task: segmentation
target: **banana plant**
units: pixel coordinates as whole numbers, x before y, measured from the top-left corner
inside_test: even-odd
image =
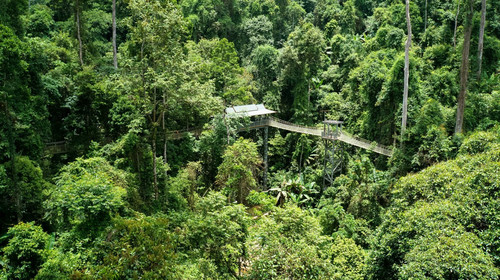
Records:
[[[305,183],[302,176],[297,176],[293,178],[288,178],[285,174],[280,181],[282,182],[270,189],[268,192],[273,193],[276,197],[276,205],[280,206],[289,201],[302,207],[308,207],[312,206],[315,202],[315,195],[319,193],[314,182]]]

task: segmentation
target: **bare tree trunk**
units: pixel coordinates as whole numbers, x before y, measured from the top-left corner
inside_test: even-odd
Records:
[[[308,96],[307,111],[308,113],[310,110],[310,105],[311,89],[311,79],[309,79],[308,82]]]
[[[266,126],[264,128],[263,147],[264,145],[263,158],[264,169],[263,180],[263,184],[264,190],[267,190],[267,186],[268,168],[268,132],[269,128],[270,127]]]
[[[157,173],[156,154],[156,140],[157,128],[155,127],[154,126],[153,131],[152,147],[153,167],[153,178],[154,196],[155,200],[157,200],[159,196],[158,184],[157,179]]]
[[[154,194],[155,200],[159,199],[159,194],[157,178],[157,174],[156,153],[156,147],[157,135],[157,131],[156,100],[156,88],[154,88],[153,93],[153,106],[152,119],[153,131],[152,144],[153,168],[153,172],[154,182],[153,180]]]
[[[79,0],[76,0],[76,8],[75,6],[76,18],[77,36],[77,37],[79,44],[79,60],[82,67],[83,65],[83,47],[81,35],[81,31],[80,12],[80,7]]]
[[[113,63],[115,70],[118,69],[117,54],[116,34],[116,0],[113,0],[112,3],[112,35],[113,55]]]
[[[455,17],[454,31],[453,40],[453,48],[457,47],[456,46],[456,36],[457,30],[458,18],[460,10],[460,0],[458,0],[456,16]]]
[[[469,0],[467,9],[467,18],[465,23],[464,38],[462,57],[460,72],[460,90],[457,102],[457,108],[456,121],[455,134],[462,133],[463,129],[463,119],[465,106],[465,102],[467,90],[467,84],[469,68],[469,60],[470,42],[472,30],[473,6],[473,1]]]
[[[486,0],[482,0],[481,16],[480,27],[480,31],[478,45],[478,65],[477,76],[477,80],[480,80],[481,76],[482,64],[483,49],[484,39],[484,33],[486,17]]]
[[[406,42],[405,51],[405,55],[404,78],[404,82],[403,105],[401,134],[402,138],[406,130],[407,122],[407,108],[408,104],[409,72],[409,50],[411,46],[412,33],[411,28],[411,24],[409,6],[409,0],[406,0],[406,15],[407,27],[408,37]]]
[[[299,160],[299,178],[301,175],[302,159],[303,155],[303,143],[301,143],[301,150]]]
[[[165,119],[166,103],[166,95],[164,90],[163,92],[163,98],[162,103],[163,101],[162,118],[162,127],[164,134],[163,153],[163,160],[166,165],[167,163],[167,135]],[[166,167],[165,170],[165,176],[167,176],[168,171]]]
[[[424,24],[424,33],[425,33],[427,25],[427,19],[428,15],[427,17],[428,11],[428,0],[426,0],[425,3],[425,9]]]

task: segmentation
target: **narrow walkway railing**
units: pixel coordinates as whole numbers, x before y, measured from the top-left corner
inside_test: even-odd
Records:
[[[279,119],[270,117],[269,120],[268,124],[269,126],[294,132],[312,135],[317,136],[321,136],[321,134],[322,130],[318,128],[314,127],[310,127],[296,124]]]
[[[171,131],[167,131],[167,138],[170,139],[180,139],[184,137],[189,133],[194,135],[196,137],[200,136],[204,129],[202,128],[191,128],[187,129],[177,130]]]
[[[57,141],[59,142],[54,142],[46,143],[45,146],[45,153],[48,154],[56,154],[67,153],[67,148],[66,141]]]
[[[370,142],[367,140],[360,138],[361,137],[351,136],[344,133],[346,132],[342,132],[337,140],[347,143],[364,149],[373,151],[377,153],[382,154],[386,156],[392,156],[392,150],[389,148],[380,144],[378,144],[375,142]]]

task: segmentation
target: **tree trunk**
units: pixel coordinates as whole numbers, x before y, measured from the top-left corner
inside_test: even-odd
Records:
[[[460,0],[458,0],[456,16],[455,17],[454,31],[453,40],[453,47],[455,50],[456,44],[456,36],[457,30],[458,18],[460,10]]]
[[[229,128],[227,124],[226,118],[226,114],[224,114],[223,117],[223,121],[226,128],[227,138],[227,145],[231,144],[230,143],[230,135]]]
[[[156,154],[156,140],[157,128],[155,127],[154,126],[153,131],[152,147],[153,167],[153,179],[154,197],[156,201],[159,197],[159,193],[157,179],[157,173]]]
[[[159,197],[159,194],[157,178],[157,174],[156,153],[157,131],[156,100],[156,87],[153,91],[153,109],[152,116],[153,134],[152,141],[153,171],[153,179],[154,195],[156,201]]]
[[[264,170],[263,179],[263,186],[265,191],[267,190],[267,186],[268,166],[268,131],[269,127],[267,126],[264,127],[264,131],[263,148],[264,146],[263,157]]]
[[[301,150],[299,160],[299,177],[301,177],[301,169],[302,165],[303,149],[303,143],[301,143]]]
[[[76,0],[75,14],[76,18],[77,36],[77,37],[79,44],[79,60],[82,67],[83,65],[83,45],[81,35],[81,31],[80,12],[80,7],[79,0]]]
[[[166,103],[166,95],[164,90],[163,92],[163,98],[162,103],[163,101],[162,118],[162,126],[164,135],[163,152],[163,158],[164,164],[167,164],[167,135],[165,119]],[[168,169],[166,167],[165,170],[165,176],[167,176]]]
[[[409,50],[411,46],[411,39],[412,37],[411,24],[409,6],[409,0],[406,0],[406,15],[407,27],[408,37],[406,42],[405,51],[405,55],[404,78],[404,84],[403,101],[403,105],[401,134],[402,138],[406,130],[407,122],[407,111],[409,80]]]
[[[427,12],[428,8],[428,0],[426,0],[425,3],[425,8],[424,23],[424,33],[425,33],[427,25],[427,18],[428,16],[427,17],[428,10]]]
[[[113,63],[115,70],[118,69],[117,54],[116,34],[116,0],[112,0],[112,35],[113,55]]]
[[[486,17],[486,0],[482,0],[481,12],[480,31],[478,43],[478,65],[477,76],[477,80],[480,80],[481,76],[482,62],[483,51],[484,37],[484,33]]]
[[[307,109],[306,109],[308,113],[310,110],[310,105],[311,89],[311,79],[308,79],[308,98]],[[306,120],[309,121],[309,118]]]
[[[145,78],[145,71],[144,52],[145,42],[145,38],[142,38],[140,54],[141,72],[142,91],[144,100],[146,97],[146,92],[145,83],[146,85]]]
[[[460,71],[460,90],[457,102],[456,124],[455,129],[455,134],[462,133],[463,129],[463,119],[465,106],[465,102],[467,90],[467,84],[469,68],[469,60],[470,42],[472,30],[473,8],[473,1],[469,0],[467,9],[467,16],[465,24],[464,37],[461,66]]]

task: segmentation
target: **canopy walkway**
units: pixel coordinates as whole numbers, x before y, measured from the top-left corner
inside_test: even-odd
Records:
[[[324,135],[324,131],[322,129],[315,127],[309,127],[295,124],[281,120],[276,118],[271,117],[262,121],[267,121],[267,125],[276,128],[298,133],[311,135],[339,141],[358,147],[378,153],[387,156],[391,156],[393,151],[389,148],[379,144],[354,136],[348,134],[344,132],[340,132],[340,133],[336,135],[332,134]]]
[[[272,117],[262,118],[240,128],[239,131],[262,128],[267,126],[298,133],[311,135],[321,137],[332,140],[336,140],[380,154],[391,157],[393,151],[388,147],[351,135],[345,132],[341,132],[336,135],[332,134],[324,135],[324,132],[321,128],[304,126],[296,124]],[[168,134],[170,139],[179,139],[185,136],[189,133],[193,134],[195,136],[199,136],[204,129],[194,128],[192,129],[187,129],[175,131],[169,131]]]
[[[343,131],[337,134],[331,134],[325,135],[324,131],[321,128],[304,126],[296,124],[272,117],[268,117],[266,118],[262,118],[240,128],[239,131],[243,131],[251,129],[256,129],[268,126],[292,132],[316,136],[331,140],[336,140],[380,154],[391,157],[393,151],[388,147],[351,135]],[[200,136],[204,129],[200,128],[193,128],[181,130],[169,131],[168,130],[167,135],[169,139],[180,139],[188,135],[188,133],[193,135],[196,137]],[[58,142],[46,143],[45,152],[49,154],[67,153],[67,148],[65,140]]]

